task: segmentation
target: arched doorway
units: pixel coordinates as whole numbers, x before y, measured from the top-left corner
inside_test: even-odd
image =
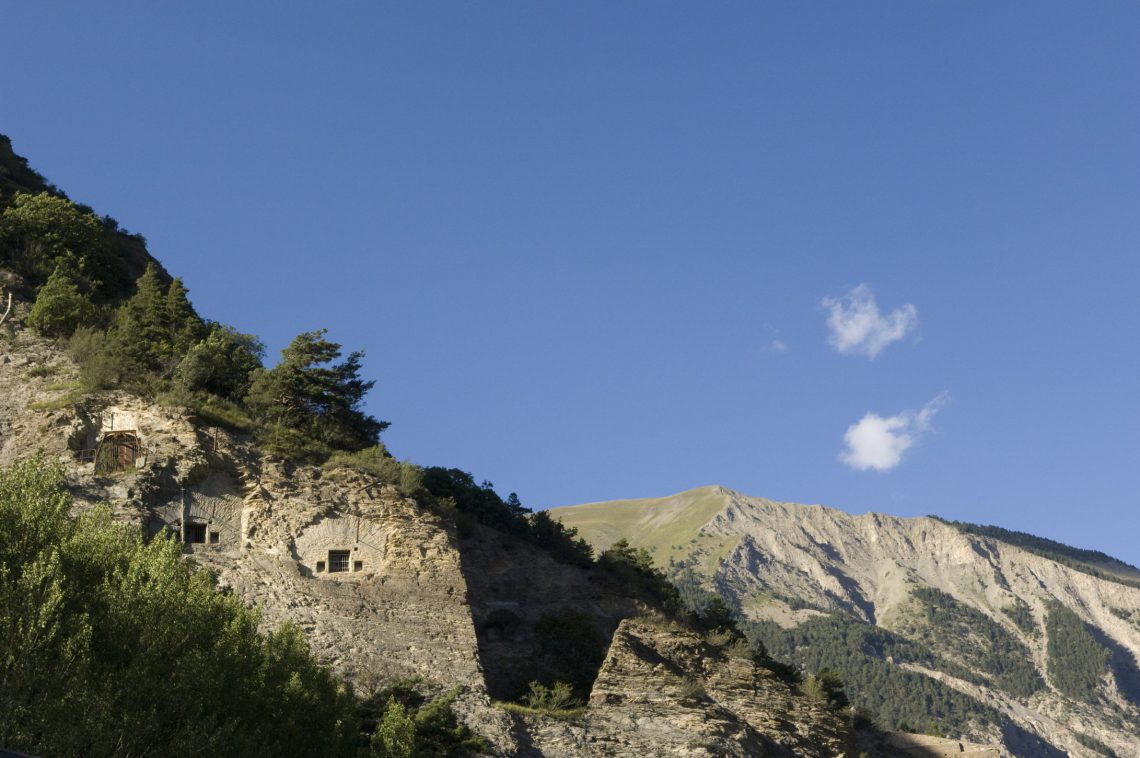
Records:
[[[107,433],[99,443],[95,456],[95,473],[99,474],[125,470],[133,468],[140,452],[140,446],[137,434],[132,431],[117,431]]]

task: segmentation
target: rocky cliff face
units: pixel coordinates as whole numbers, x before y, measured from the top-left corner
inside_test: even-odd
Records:
[[[1099,578],[1003,542],[968,534],[931,518],[902,519],[873,513],[857,516],[821,506],[806,506],[747,497],[723,488],[705,488],[656,501],[623,501],[557,509],[552,513],[599,547],[620,536],[651,550],[660,564],[668,565],[670,558],[694,566],[707,581],[738,602],[747,616],[791,628],[829,613],[875,625],[928,646],[945,666],[906,664],[1001,712],[1029,742],[1019,745],[1018,737],[1005,734],[1006,749],[1025,756],[1059,748],[1075,755],[1097,755],[1084,744],[1091,736],[1121,755],[1140,755],[1140,622],[1140,588]],[[1050,669],[1064,663],[1065,651],[1049,650],[1049,610],[1058,604],[1073,611],[1102,648],[1107,661],[1092,697],[1076,698],[1059,691]],[[970,648],[992,645],[995,634],[1024,656],[1041,680],[1034,694],[1012,693],[998,684],[992,671],[982,670]],[[944,593],[955,607],[953,631],[930,629],[923,620],[946,617],[919,599],[942,596],[921,593],[924,588]]]
[[[846,715],[812,703],[754,664],[720,655],[696,635],[661,623],[627,620],[647,609],[583,569],[560,564],[535,547],[480,527],[461,537],[452,523],[366,475],[346,469],[327,471],[264,459],[246,438],[205,424],[184,409],[158,405],[124,393],[82,394],[75,367],[62,350],[16,326],[0,334],[0,466],[37,452],[64,465],[79,508],[107,501],[120,519],[151,535],[172,531],[184,541],[186,557],[217,576],[220,585],[259,606],[269,627],[288,620],[300,626],[315,651],[366,694],[392,681],[416,675],[440,692],[461,688],[455,708],[468,724],[491,740],[500,755],[842,755],[854,747]],[[518,685],[518,658],[527,658],[534,621],[545,613],[571,607],[587,614],[612,642],[584,715],[570,722],[509,714],[492,704],[491,696]],[[504,611],[518,620],[513,631],[501,624]],[[878,755],[905,754],[885,747]]]

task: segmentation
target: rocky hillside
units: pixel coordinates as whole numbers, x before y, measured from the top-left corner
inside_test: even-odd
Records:
[[[461,691],[454,707],[468,725],[492,741],[496,754],[528,756],[615,756],[635,754],[819,756],[856,755],[855,749],[881,756],[960,754],[958,741],[854,731],[847,714],[803,695],[746,657],[734,657],[605,582],[594,569],[562,564],[515,537],[479,526],[464,529],[359,471],[293,465],[262,456],[247,439],[206,423],[186,409],[153,404],[123,392],[87,394],[77,390],[75,365],[57,347],[17,326],[0,337],[0,467],[39,451],[64,466],[79,507],[108,501],[119,518],[152,536],[171,531],[182,536],[187,559],[217,575],[219,584],[261,608],[268,628],[288,619],[298,623],[316,652],[366,695],[394,682],[415,677],[432,692]],[[587,706],[558,719],[525,709],[509,711],[492,704],[534,673],[535,628],[545,615],[563,613],[578,610],[596,626],[605,650]],[[89,454],[102,440],[128,433],[138,438],[137,458],[110,472]],[[329,562],[338,550],[347,554],[346,570],[331,574]],[[997,755],[976,745],[971,755]]]
[[[817,505],[807,506],[748,497],[721,487],[707,487],[660,499],[617,501],[556,509],[550,513],[600,548],[622,538],[646,550],[684,587],[716,590],[731,600],[774,656],[784,655],[807,669],[829,667],[842,672],[853,701],[870,709],[889,726],[935,723],[944,733],[1001,740],[1006,751],[1020,755],[1140,755],[1140,589],[1132,584],[1134,568],[1102,557],[1100,569],[988,536],[984,532],[930,518],[907,519],[872,513],[857,516]]]
[[[0,468],[37,454],[63,468],[78,511],[103,502],[147,539],[176,538],[188,563],[217,577],[218,588],[259,608],[266,628],[295,621],[315,653],[363,697],[407,686],[444,702],[499,755],[539,756],[630,755],[918,756],[951,754],[994,755],[993,749],[935,737],[921,738],[859,727],[841,705],[790,684],[739,640],[703,631],[580,552],[549,519],[478,491],[508,510],[509,518],[480,519],[414,481],[424,471],[383,456],[376,437],[386,424],[354,412],[354,394],[345,398],[354,427],[314,424],[307,438],[282,419],[268,429],[250,421],[249,375],[260,368],[255,342],[194,315],[181,285],[153,263],[142,240],[66,201],[0,138],[0,203],[21,208],[19,235],[5,227],[0,284],[14,302],[0,334]],[[588,701],[555,710],[521,703],[530,682],[570,682]],[[137,372],[91,373],[95,360],[132,360]],[[104,339],[102,352],[77,350],[67,336],[82,327],[85,340]],[[199,372],[182,395],[169,391],[187,365]],[[359,355],[337,368],[355,381]],[[329,351],[315,331],[300,346]],[[397,470],[395,479],[372,470],[381,463]],[[280,449],[298,450],[311,461],[303,464]],[[67,219],[68,235],[57,234],[56,217]],[[359,432],[359,438],[332,438],[330,433]],[[348,388],[364,392],[368,385],[347,380]],[[32,303],[44,306],[36,323]],[[372,755],[391,754],[372,743]]]

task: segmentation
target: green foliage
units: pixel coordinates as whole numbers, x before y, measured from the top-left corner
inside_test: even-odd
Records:
[[[173,376],[175,385],[189,392],[204,392],[232,401],[241,401],[249,391],[252,374],[261,367],[264,354],[264,346],[256,337],[240,333],[231,327],[215,323],[206,338],[190,347],[176,369]]]
[[[181,361],[191,342],[204,336],[205,326],[186,299],[186,292],[178,280],[164,286],[155,264],[150,264],[138,281],[135,294],[114,312],[111,327],[105,332],[83,328],[78,328],[69,345],[73,355],[80,363],[85,385],[91,389],[122,387],[137,391],[152,390],[160,379],[167,379]]]
[[[808,698],[837,709],[844,708],[850,704],[844,689],[843,681],[839,674],[829,669],[824,668],[804,679],[799,688],[800,692]]]
[[[1082,620],[1071,610],[1059,602],[1054,601],[1049,604],[1046,619],[1047,649],[1047,672],[1050,683],[1062,693],[1077,700],[1093,701],[1104,674],[1110,653],[1092,635]]]
[[[1029,605],[1024,601],[1019,598],[1014,598],[1014,604],[1000,608],[1002,612],[1011,619],[1018,629],[1028,636],[1036,638],[1040,635],[1040,629]]]
[[[999,724],[1002,717],[993,709],[929,677],[900,668],[897,664],[910,662],[931,668],[943,667],[938,659],[919,645],[875,626],[839,616],[817,616],[792,629],[784,629],[773,622],[747,622],[742,625],[750,638],[759,638],[772,656],[813,674],[828,668],[842,678],[846,694],[855,706],[872,715],[874,720],[886,728],[898,728],[902,723],[925,724],[935,719],[947,735],[959,737],[974,723]]]
[[[387,706],[371,740],[371,755],[375,758],[410,758],[414,755],[416,747],[416,724],[404,705],[393,698],[389,698]]]
[[[681,682],[678,691],[678,697],[683,701],[699,701],[707,697],[707,692],[703,682],[699,679],[695,677],[685,677]]]
[[[532,709],[546,712],[571,710],[582,706],[582,702],[575,696],[574,689],[571,684],[561,681],[557,681],[549,687],[545,686],[538,681],[530,682],[528,694],[524,697],[527,704]]]
[[[116,365],[119,385],[138,386],[144,379],[169,376],[180,361],[194,335],[201,335],[205,327],[185,298],[185,290],[177,280],[168,286],[164,286],[155,267],[152,263],[138,280],[135,294],[116,312],[113,326],[109,333],[106,348]]]
[[[1079,732],[1074,732],[1074,736],[1080,744],[1108,758],[1118,758],[1117,754],[1108,746],[1093,736]]]
[[[622,538],[599,556],[597,563],[599,568],[610,581],[632,595],[648,599],[670,614],[680,614],[683,610],[679,593],[663,572],[655,567],[652,557],[644,548],[635,548]]]
[[[536,670],[542,673],[537,677],[539,682],[552,686],[566,684],[571,687],[574,695],[584,700],[588,697],[594,681],[605,657],[608,641],[590,614],[571,608],[565,607],[541,615],[534,624],[534,634],[536,642]]]
[[[92,390],[104,389],[116,386],[120,373],[115,358],[107,348],[108,344],[107,332],[93,327],[79,326],[71,336],[68,342],[68,351],[79,365],[81,379],[85,388]]]
[[[76,755],[146,754],[353,755],[357,738],[353,694],[313,660],[297,627],[286,626],[266,636],[258,633],[259,617],[232,596],[217,592],[207,572],[193,573],[174,542],[159,540],[145,545],[135,531],[113,522],[108,508],[97,508],[73,519],[61,470],[35,459],[0,474],[0,682],[0,744],[41,754]]]
[[[336,452],[323,465],[325,470],[332,471],[338,468],[349,468],[372,474],[385,483],[393,485],[405,496],[416,497],[424,493],[423,470],[418,466],[408,461],[402,462],[396,460],[382,443],[365,449],[351,452]]]
[[[326,329],[299,334],[282,353],[282,361],[273,369],[255,371],[247,403],[264,427],[263,441],[275,452],[286,457],[321,462],[336,450],[356,451],[378,444],[380,433],[389,425],[363,412],[359,406],[374,383],[360,378],[362,352],[351,352],[346,360],[336,363],[341,355],[341,346],[325,339]]]
[[[505,502],[496,492],[490,482],[477,483],[471,474],[455,468],[430,467],[423,470],[423,486],[440,503],[449,503],[460,517],[505,533],[519,537],[542,548],[556,560],[584,568],[593,566],[592,550],[586,542],[577,536],[576,530],[566,527],[543,512],[533,513],[522,505],[515,493],[511,493]]]
[[[106,247],[99,222],[92,214],[81,210],[67,199],[45,191],[37,194],[17,193],[0,216],[0,251],[4,251],[4,262],[24,276],[34,285],[42,284],[61,264],[70,271],[87,279],[97,288],[119,282],[122,270],[110,270]]]
[[[51,337],[68,337],[82,324],[86,324],[92,320],[95,310],[89,298],[81,293],[74,280],[61,266],[57,266],[47,281],[40,289],[27,320],[28,325],[43,335]]]
[[[1015,696],[1029,697],[1044,686],[1026,646],[1005,628],[977,610],[958,602],[953,596],[933,588],[919,586],[910,593],[919,607],[919,614],[900,617],[895,627],[896,631],[964,665],[971,673],[957,672],[957,676],[978,683],[989,682]]]
[[[396,756],[416,758],[435,758],[441,756],[467,756],[489,752],[491,744],[458,720],[452,708],[460,690],[456,689],[434,698],[428,698],[421,692],[422,680],[412,679],[396,682],[362,703],[361,710],[366,729],[374,718],[376,724],[370,740],[370,755],[376,758],[390,758]]]

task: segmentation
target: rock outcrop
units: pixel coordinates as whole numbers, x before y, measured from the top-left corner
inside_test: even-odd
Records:
[[[654,755],[669,756],[830,756],[853,754],[854,738],[845,714],[797,695],[775,675],[746,658],[733,658],[706,644],[698,635],[661,620],[629,619],[621,622],[594,686],[587,711],[576,724],[530,718],[527,723],[532,742],[530,754],[562,757]]]

